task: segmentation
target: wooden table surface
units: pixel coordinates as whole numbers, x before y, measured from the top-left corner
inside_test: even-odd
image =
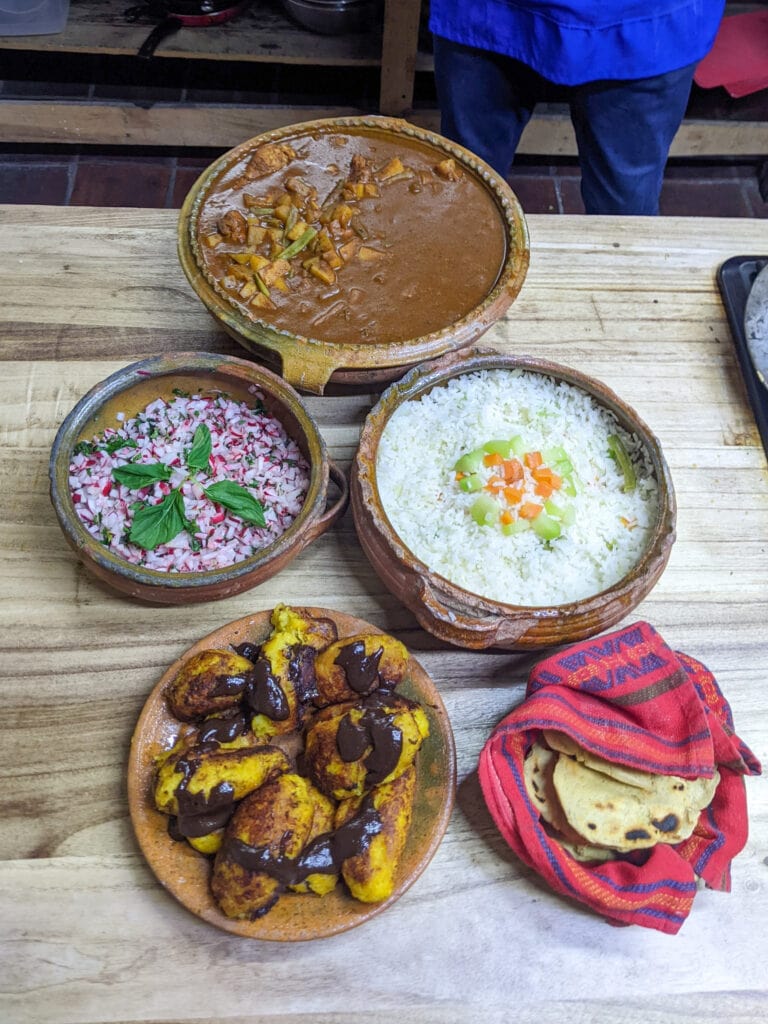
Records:
[[[199,348],[246,354],[219,332],[190,291],[177,262],[173,211],[3,207],[0,211],[2,474],[0,505],[2,724],[0,733],[0,1020],[9,1024],[132,1021],[387,1023],[593,1021],[765,1021],[768,1015],[768,779],[747,779],[751,838],[734,864],[731,894],[702,890],[676,938],[638,927],[618,928],[552,893],[505,848],[481,801],[475,771],[479,750],[494,724],[521,699],[533,655],[454,650],[429,637],[374,576],[357,542],[350,514],[276,578],[244,595],[191,608],[153,608],[113,596],[87,578],[65,543],[48,500],[47,459],[57,425],[89,386],[142,355]],[[456,735],[459,777],[457,803],[445,839],[428,869],[396,905],[360,928],[330,939],[286,945],[236,938],[200,922],[161,890],[136,847],[127,814],[125,768],[131,732],[146,696],[168,664],[197,639],[220,625],[283,599],[347,611],[394,633],[409,645],[442,692]],[[630,219],[531,216],[532,268],[511,313],[483,339],[501,350],[535,354],[579,368],[611,385],[658,434],[670,465],[679,503],[678,538],[664,576],[632,618],[647,618],[672,647],[700,659],[714,672],[733,709],[738,733],[768,763],[768,471],[716,285],[715,270],[728,256],[768,254],[768,226],[759,220]],[[372,395],[307,398],[335,460],[348,467]]]

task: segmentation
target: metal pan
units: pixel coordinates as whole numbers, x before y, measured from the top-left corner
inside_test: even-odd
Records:
[[[753,283],[747,298],[744,316],[744,328],[747,347],[758,378],[764,387],[768,388],[768,264],[758,274]]]
[[[138,56],[144,58],[152,57],[158,45],[169,36],[183,27],[204,27],[223,23],[235,17],[249,5],[250,0],[146,0],[146,2],[130,8],[124,12],[127,21],[135,21],[144,17],[160,19],[138,51]]]

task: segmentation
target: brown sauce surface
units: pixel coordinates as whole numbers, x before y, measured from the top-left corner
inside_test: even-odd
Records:
[[[504,220],[492,193],[472,172],[460,165],[458,180],[443,178],[434,169],[446,155],[421,141],[402,137],[392,138],[373,131],[357,134],[315,133],[284,139],[297,154],[286,166],[250,181],[244,178],[251,154],[227,170],[212,186],[201,208],[197,227],[200,258],[206,271],[245,314],[291,333],[337,343],[389,343],[416,338],[443,329],[469,313],[485,298],[499,277],[507,252]],[[352,158],[357,153],[370,160],[380,195],[344,200],[355,212],[354,227],[360,227],[363,239],[348,226],[342,235],[337,223],[334,244],[337,249],[351,239],[354,246],[376,250],[376,257],[365,261],[357,254],[332,271],[331,283],[314,277],[303,264],[319,253],[310,246],[292,259],[282,287],[270,287],[268,301],[272,308],[264,308],[258,296],[239,297],[245,276],[232,280],[233,254],[265,253],[274,261],[280,245],[238,243],[226,237],[212,248],[205,239],[218,235],[223,216],[233,210],[257,223],[242,196],[269,197],[284,190],[287,179],[298,176],[315,191],[321,208],[335,188],[349,176]],[[395,157],[406,167],[405,175],[379,181],[377,173]]]

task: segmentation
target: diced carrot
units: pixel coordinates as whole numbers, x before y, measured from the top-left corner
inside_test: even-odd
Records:
[[[486,467],[499,466],[503,465],[504,461],[501,455],[497,453],[489,453],[483,456],[483,463]]]
[[[507,510],[503,510],[500,515],[500,521],[503,525],[507,525],[511,524],[514,520],[514,516]]]
[[[541,466],[543,462],[541,452],[535,451],[533,452],[529,452],[525,454],[524,459],[525,465],[532,470]]]
[[[532,520],[538,517],[543,510],[543,506],[539,504],[531,502],[525,502],[520,506],[519,513],[520,518]]]
[[[489,478],[485,485],[485,490],[495,493],[503,487],[505,482],[502,477],[496,476],[494,475]]]
[[[536,484],[534,489],[536,494],[540,497],[547,499],[552,496],[553,490],[552,486],[548,483],[541,481]]]
[[[562,478],[548,467],[542,466],[532,470],[531,475],[537,482],[548,485],[554,490],[559,489],[562,485]]]
[[[508,486],[503,489],[504,496],[507,502],[511,505],[516,505],[522,500],[523,494],[523,489]]]
[[[457,481],[462,479],[466,475],[462,472],[456,472],[455,477]]]
[[[523,468],[518,459],[504,459],[503,464],[504,479],[509,483],[517,482],[523,478]]]

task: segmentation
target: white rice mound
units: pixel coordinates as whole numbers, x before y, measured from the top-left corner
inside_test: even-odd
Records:
[[[649,455],[641,440],[620,427],[613,414],[580,388],[525,370],[483,370],[451,379],[419,399],[400,404],[386,424],[379,444],[376,467],[377,486],[385,513],[401,541],[427,567],[462,588],[493,601],[530,607],[560,605],[592,596],[620,581],[642,556],[658,512],[658,488]],[[463,454],[498,439],[509,439],[521,434],[529,452],[562,445],[573,464],[577,496],[561,499],[575,509],[575,520],[557,540],[545,544],[532,530],[506,537],[498,527],[476,525],[469,512],[478,495],[458,490],[453,466]],[[631,457],[638,480],[634,492],[623,492],[624,474],[608,454],[608,435],[617,433]]]

